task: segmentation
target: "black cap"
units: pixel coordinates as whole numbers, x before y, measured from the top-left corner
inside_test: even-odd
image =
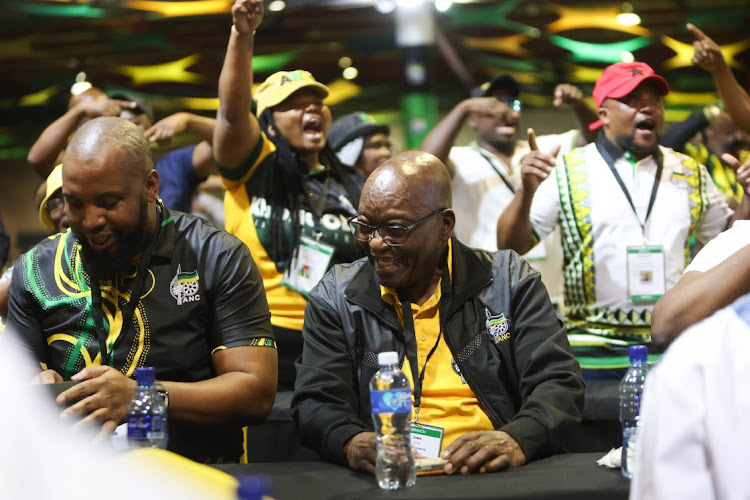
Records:
[[[506,73],[502,73],[497,75],[489,81],[484,83],[472,91],[472,97],[487,97],[494,89],[502,89],[507,91],[512,99],[517,99],[520,92],[520,87],[518,81],[512,76]]]
[[[329,131],[328,138],[328,143],[335,153],[341,149],[341,148],[355,139],[377,133],[390,134],[390,129],[388,125],[382,124],[376,124],[374,118],[363,112],[354,112],[343,116],[334,121]]]
[[[146,114],[151,122],[153,123],[154,119],[154,114],[152,108],[144,98],[134,94],[130,94],[125,92],[115,92],[108,96],[112,99],[135,102],[136,106],[135,110],[136,110],[143,114]]]

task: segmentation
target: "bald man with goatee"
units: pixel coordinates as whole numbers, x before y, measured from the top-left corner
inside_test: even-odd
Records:
[[[298,375],[292,407],[303,441],[328,459],[371,474],[375,471],[376,439],[372,423],[368,383],[377,369],[377,353],[395,350],[412,385],[417,426],[427,425],[440,436],[417,447],[420,457],[445,459],[445,474],[494,471],[523,464],[558,450],[565,427],[580,422],[584,387],[563,326],[557,318],[539,274],[513,251],[490,252],[468,248],[452,236],[456,219],[451,207],[451,178],[441,161],[426,152],[407,152],[395,156],[373,172],[363,188],[358,211],[348,222],[367,258],[334,267],[309,294],[303,331],[304,350],[296,365]]]
[[[153,168],[149,146],[143,132],[128,120],[106,116],[87,122],[73,135],[63,162],[63,194],[71,231],[48,238],[20,258],[15,268],[10,293],[8,328],[18,334],[31,358],[38,360],[36,382],[49,383],[71,380],[80,382],[57,397],[64,417],[80,419],[77,426],[93,426],[106,433],[125,421],[125,408],[134,393],[136,367],[154,366],[159,388],[168,405],[169,449],[200,462],[236,462],[242,454],[242,424],[265,418],[274,402],[277,377],[277,357],[267,303],[260,275],[246,246],[236,238],[192,216],[167,210],[158,198],[159,176]]]

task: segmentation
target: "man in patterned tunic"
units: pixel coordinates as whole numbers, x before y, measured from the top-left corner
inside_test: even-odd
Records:
[[[134,371],[139,366],[153,366],[168,398],[169,449],[200,462],[237,461],[242,453],[241,424],[265,417],[273,404],[277,377],[277,359],[267,303],[260,276],[247,247],[233,236],[184,213],[170,213],[158,198],[158,174],[153,168],[149,146],[138,126],[116,116],[92,119],[78,130],[70,142],[63,163],[63,193],[71,231],[52,236],[18,259],[10,291],[8,328],[17,332],[31,358],[39,361],[37,381],[45,383],[72,380],[80,382],[60,395],[57,403],[70,406],[62,412],[62,417],[81,417],[80,425],[101,425],[104,433],[125,421],[125,408],[135,389]]]
[[[706,242],[725,229],[732,212],[716,189],[705,167],[687,156],[659,146],[659,135],[664,119],[661,98],[669,92],[668,83],[645,63],[615,63],[606,68],[592,91],[600,119],[590,127],[603,127],[596,141],[556,159],[537,150],[527,156],[522,165],[523,186],[497,221],[498,247],[524,252],[560,224],[563,242],[565,307],[570,341],[583,370],[584,378],[620,378],[628,364],[627,349],[630,344],[650,342],[651,311],[656,300],[678,281],[689,259],[689,237],[694,234],[699,241]]]

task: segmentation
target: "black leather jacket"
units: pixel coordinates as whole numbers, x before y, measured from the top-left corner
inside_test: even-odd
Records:
[[[578,364],[572,353],[564,326],[557,318],[538,272],[513,251],[488,252],[468,248],[453,238],[452,289],[444,331],[445,339],[462,374],[497,429],[505,431],[516,440],[529,460],[558,450],[565,426],[580,422],[584,396],[584,385]],[[366,258],[353,263],[334,266],[309,294],[303,330],[304,344],[303,354],[297,362],[297,380],[292,405],[293,415],[300,429],[302,442],[330,460],[345,464],[344,444],[355,434],[372,429],[368,383],[378,368],[377,353],[387,351],[398,351],[403,364],[405,342],[395,309],[381,298],[379,285],[372,266]],[[501,313],[507,318],[508,330],[489,328],[488,316],[497,318]]]

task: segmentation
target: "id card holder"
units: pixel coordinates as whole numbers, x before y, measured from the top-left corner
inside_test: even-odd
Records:
[[[305,295],[320,281],[328,268],[334,251],[334,247],[317,241],[304,235],[300,237],[300,243],[297,255],[292,261],[287,273],[285,273],[282,283],[286,287]]]
[[[424,458],[438,458],[440,455],[444,431],[444,428],[417,422],[411,422],[411,445],[417,451],[418,455]]]
[[[658,300],[666,291],[665,270],[665,253],[663,247],[651,246],[629,246],[627,252],[628,297],[634,303],[652,303]]]

